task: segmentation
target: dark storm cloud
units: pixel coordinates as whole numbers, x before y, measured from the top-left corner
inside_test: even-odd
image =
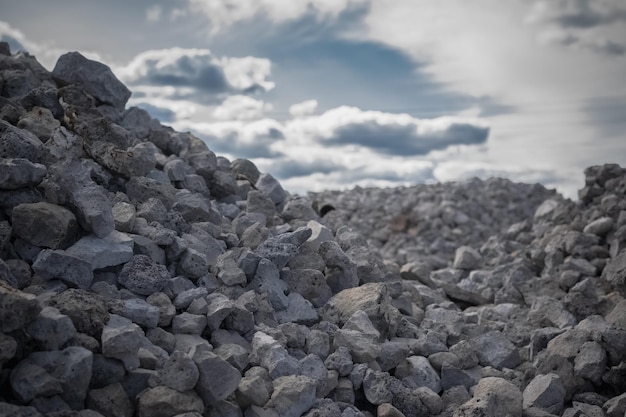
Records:
[[[167,87],[161,92],[172,99],[179,100],[190,99],[198,102],[214,104],[228,95],[237,94],[253,94],[267,91],[273,88],[274,84],[266,79],[271,73],[271,62],[266,59],[251,57],[234,58],[228,57],[217,57],[208,50],[204,49],[192,49],[172,48],[161,50],[152,50],[139,54],[125,67],[120,69],[120,74],[123,80],[131,86],[138,87]]]
[[[466,123],[453,122],[441,129],[428,132],[420,133],[418,127],[414,124],[403,125],[397,124],[382,124],[373,119],[365,122],[347,124],[337,128],[327,142],[334,145],[342,145],[353,144],[363,146],[390,155],[404,156],[417,155],[425,155],[435,150],[441,150],[454,145],[476,145],[486,142],[489,132],[489,128]]]
[[[298,177],[302,177],[317,173],[328,174],[334,172],[342,172],[348,169],[346,166],[337,164],[327,160],[318,160],[309,162],[282,158],[273,160],[268,169],[274,176],[280,179]]]

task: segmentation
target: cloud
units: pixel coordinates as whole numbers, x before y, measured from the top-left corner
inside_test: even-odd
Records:
[[[485,124],[477,119],[446,117],[431,119],[416,119],[407,114],[398,114],[375,111],[364,111],[354,107],[342,106],[325,112],[321,115],[292,121],[288,125],[288,131],[314,141],[322,141],[326,145],[334,146],[357,145],[388,155],[406,156],[425,155],[434,150],[438,150],[457,145],[474,145],[484,143],[487,139],[490,130]]]
[[[283,127],[278,121],[270,119],[261,119],[252,122],[234,121],[209,123],[185,122],[186,121],[174,123],[173,127],[178,130],[190,130],[202,138],[213,151],[231,158],[273,158],[283,155],[277,145],[284,137]]]
[[[162,10],[161,6],[157,5],[151,5],[146,11],[146,20],[149,22],[158,22],[161,20],[162,14]]]
[[[213,101],[231,94],[247,94],[268,91],[274,87],[274,83],[267,80],[271,72],[271,62],[266,59],[251,57],[236,58],[226,57],[216,57],[208,49],[194,49],[172,48],[171,49],[151,50],[139,54],[127,65],[117,69],[117,73],[123,81],[127,83],[135,89],[141,90],[142,86],[153,87],[168,87],[171,92],[170,97],[179,99],[190,98],[202,102]]]
[[[263,117],[264,113],[273,109],[272,105],[248,96],[240,95],[234,95],[226,98],[222,104],[213,110],[213,117],[219,120],[248,120],[259,119]]]
[[[528,14],[527,21],[532,23],[539,22],[555,24],[559,26],[573,28],[589,28],[609,24],[620,21],[626,21],[626,5],[620,0],[539,0],[534,2],[531,9]]]
[[[210,23],[211,31],[215,33],[238,23],[262,17],[274,23],[282,23],[297,20],[311,15],[318,19],[335,19],[343,12],[358,7],[367,6],[368,0],[234,0],[187,0],[188,13],[198,13],[204,15]]]
[[[295,104],[289,107],[289,113],[295,118],[303,117],[314,113],[318,105],[318,101],[313,99],[314,100],[307,100],[303,102]]]
[[[534,2],[527,15],[526,22],[539,30],[537,38],[543,43],[560,45],[579,50],[587,50],[594,53],[606,55],[622,55],[626,53],[623,25],[626,20],[626,4],[620,0],[539,0]]]

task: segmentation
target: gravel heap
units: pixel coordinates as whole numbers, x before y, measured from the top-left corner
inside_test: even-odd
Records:
[[[243,417],[594,416],[624,417],[626,408],[626,171],[615,164],[588,168],[579,203],[566,200],[538,185],[515,184],[501,179],[384,190],[360,189],[343,193],[320,193],[306,197],[290,195],[270,173],[261,173],[250,160],[217,157],[200,138],[161,125],[140,108],[125,108],[130,92],[106,66],[72,52],[62,56],[51,74],[26,53],[11,54],[6,43],[0,45],[0,416],[161,417]]]

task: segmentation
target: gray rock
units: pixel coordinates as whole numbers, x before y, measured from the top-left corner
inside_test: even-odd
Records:
[[[92,266],[89,262],[81,258],[74,256],[63,250],[54,250],[46,249],[40,252],[32,266],[34,271],[43,278],[48,280],[53,279],[59,279],[73,286],[83,289],[88,289],[91,285],[93,278]]]
[[[143,345],[144,334],[140,327],[133,323],[128,319],[111,313],[108,323],[104,327],[102,333],[102,353],[107,357],[121,360],[127,370],[133,370],[139,367],[139,359],[137,355],[137,350]]]
[[[61,313],[70,317],[77,331],[93,337],[99,340],[104,326],[109,319],[105,300],[99,295],[78,289],[69,289],[55,296],[50,300],[49,305],[58,309]]]
[[[205,407],[201,398],[193,391],[188,391],[183,393],[164,386],[157,386],[144,391],[138,396],[137,413],[137,417],[168,417],[182,415],[185,413],[203,413]]]
[[[315,402],[316,385],[314,380],[305,376],[299,375],[290,375],[277,378],[273,382],[273,392],[270,400],[267,404],[267,406],[277,411],[280,416],[285,417],[298,417],[310,409]]]
[[[106,417],[132,417],[134,410],[133,406],[125,391],[120,383],[113,383],[102,388],[89,390],[86,401],[86,407],[99,413]]]
[[[28,334],[38,343],[42,350],[59,350],[67,342],[74,337],[76,330],[71,320],[68,316],[61,314],[55,307],[44,307],[36,318],[28,324],[27,329]]]
[[[20,158],[14,159],[0,159],[0,189],[11,190],[27,187],[33,187],[41,183],[47,172],[45,165],[30,162],[29,160]]]
[[[396,368],[395,377],[402,380],[405,384],[411,388],[427,387],[436,393],[442,392],[440,377],[430,363],[427,358],[420,356],[410,356]]]
[[[326,358],[325,363],[327,369],[332,370],[336,370],[340,376],[346,376],[350,374],[354,368],[354,364],[352,358],[351,352],[347,347],[343,346],[339,346]]]
[[[552,326],[559,328],[574,326],[577,322],[576,318],[573,314],[566,310],[560,301],[548,296],[541,296],[534,299],[529,312],[529,319],[532,320],[543,327]]]
[[[322,306],[329,300],[332,295],[331,289],[326,282],[326,278],[320,271],[312,269],[300,269],[296,270],[283,270],[280,274],[280,278],[287,283],[291,292],[295,292],[300,294],[309,301],[317,308]]]
[[[523,406],[525,409],[531,407],[539,408],[553,414],[560,414],[563,409],[566,394],[566,390],[559,376],[555,374],[548,374],[546,375],[538,375],[528,384],[523,393]]]
[[[79,231],[78,224],[74,215],[71,211],[64,207],[44,202],[28,204],[20,204],[13,209],[12,216],[13,231],[24,240],[36,246],[54,249],[65,249],[74,241],[77,236]]]
[[[454,417],[487,416],[501,416],[522,417],[522,394],[516,386],[509,382],[501,378],[493,377],[488,377],[480,380],[474,389],[473,398],[456,409],[453,414]]]
[[[194,334],[199,335],[203,332],[207,325],[207,317],[203,315],[197,315],[184,312],[175,316],[172,321],[172,332],[175,334]]]
[[[45,148],[42,142],[33,134],[25,130],[17,128],[0,119],[0,158],[11,159],[26,159],[34,163],[42,162],[45,152]]]
[[[300,365],[297,359],[291,356],[283,346],[271,336],[261,331],[257,331],[252,338],[252,350],[250,356],[250,363],[262,366],[269,371],[270,377],[273,379],[283,376],[292,375],[296,375],[300,373]]]
[[[437,415],[442,411],[443,407],[443,403],[441,397],[427,387],[420,387],[415,390],[415,392],[419,397],[421,401],[426,407],[429,413],[433,415]]]
[[[366,398],[371,404],[378,405],[385,403],[390,403],[393,399],[394,395],[391,389],[391,382],[392,378],[387,372],[378,372],[367,368],[363,382],[363,390]]]
[[[587,342],[582,345],[574,361],[574,371],[576,375],[587,379],[599,385],[607,363],[607,354],[603,347],[598,342],[590,341],[592,342]]]
[[[42,142],[46,142],[50,137],[54,130],[60,127],[60,122],[55,119],[51,111],[44,107],[35,106],[28,112],[21,117],[17,124],[18,127],[29,131],[39,138]]]
[[[129,262],[125,264],[117,279],[119,283],[135,293],[141,295],[149,295],[161,291],[167,282],[171,277],[166,267],[162,265],[157,264],[147,256],[143,255],[134,255]]]
[[[208,294],[208,290],[202,286],[197,288],[192,288],[184,291],[178,294],[174,300],[173,305],[178,309],[184,309],[188,308],[193,301],[197,299],[206,297]]]
[[[4,282],[0,281],[0,332],[5,333],[9,333],[18,329],[23,328],[34,319],[36,318],[41,310],[41,308],[35,296],[15,289],[8,286]]]
[[[519,351],[507,338],[504,334],[498,331],[490,331],[473,338],[471,342],[475,345],[475,350],[478,355],[480,362],[483,366],[492,366],[498,369],[507,368],[513,369],[518,366],[521,362]]]
[[[278,181],[269,173],[262,173],[259,177],[255,185],[257,189],[265,193],[272,201],[275,205],[279,205],[284,201],[288,194],[282,187]]]
[[[12,390],[19,401],[26,403],[30,402],[35,398],[44,396],[47,397],[63,393],[63,388],[61,382],[56,378],[52,376],[42,367],[34,364],[28,361],[22,361],[15,367],[11,373],[10,382]]]
[[[109,309],[111,313],[116,314],[129,319],[133,322],[141,326],[148,328],[156,328],[159,322],[159,308],[141,299],[136,299],[117,300],[113,300],[109,304]]]
[[[168,296],[161,292],[156,292],[147,297],[146,301],[159,309],[159,319],[158,326],[163,327],[169,326],[173,318],[176,314],[176,309]]]
[[[20,406],[11,404],[4,402],[0,402],[0,414],[5,415],[9,417],[42,417],[42,414],[38,412],[36,408],[31,406]]]
[[[115,76],[109,67],[101,63],[87,59],[78,52],[71,52],[63,55],[59,58],[52,72],[53,76],[62,82],[67,84],[76,83],[80,83],[86,91],[102,103],[111,105],[121,112],[132,94]]]
[[[133,254],[134,241],[130,236],[124,233],[113,231],[103,239],[90,235],[84,237],[71,246],[66,251],[67,254],[83,259],[89,262],[94,270],[122,264],[127,262],[132,258]]]
[[[324,359],[329,355],[330,351],[330,339],[329,335],[325,332],[316,329],[312,329],[309,333],[306,340],[306,352],[310,354],[314,354]]]
[[[198,368],[199,374],[199,378],[195,389],[207,406],[211,406],[229,397],[237,388],[241,379],[241,375],[239,371],[214,353],[203,347],[199,347],[193,352],[192,357]]]
[[[288,285],[284,281],[280,280],[278,267],[270,261],[262,258],[258,265],[254,278],[250,283],[248,288],[253,289],[260,294],[267,294],[268,298],[275,310],[283,310],[290,304],[285,293],[288,289]]]
[[[134,205],[124,202],[117,202],[112,208],[112,212],[114,219],[116,229],[122,232],[132,232],[134,229],[136,218],[136,209]]]
[[[176,201],[174,204],[173,209],[179,212],[187,222],[211,222],[218,225],[221,221],[221,216],[218,211],[211,207],[210,201],[206,197],[201,194],[195,193],[179,193],[176,197]]]
[[[74,410],[79,410],[84,408],[84,404],[92,374],[92,369],[93,353],[81,347],[68,347],[61,351],[54,351],[34,352],[25,359],[25,362],[44,370],[44,374],[40,374],[40,377],[45,378],[45,373],[59,382],[61,387],[60,397]],[[31,375],[32,378],[37,379],[37,378]]]
[[[322,309],[322,319],[341,326],[358,310],[364,311],[369,317],[371,321],[379,332],[383,335],[388,331],[389,325],[385,316],[386,308],[390,302],[390,298],[388,293],[384,284],[376,283],[370,283],[358,287],[346,289],[337,294],[330,299]]]
[[[273,389],[272,381],[266,369],[261,367],[252,367],[246,372],[244,377],[240,381],[236,392],[236,396],[239,403],[244,408],[251,405],[262,406],[268,402],[271,396]]]
[[[218,346],[214,351],[218,356],[239,370],[242,371],[248,367],[249,363],[249,357],[250,351],[244,347],[238,344],[232,343],[228,343]]]
[[[77,219],[83,228],[94,233],[97,237],[104,238],[115,229],[115,223],[112,212],[112,203],[105,189],[93,183],[89,183],[85,185],[77,187],[71,191],[70,201],[72,205],[76,210]]]
[[[460,246],[456,251],[454,260],[453,264],[453,268],[458,269],[462,269],[471,270],[475,268],[480,262],[482,258],[480,254],[476,250],[471,247],[467,246]]]
[[[126,373],[122,362],[115,359],[107,358],[100,354],[94,354],[92,365],[92,379],[90,383],[90,388],[94,389],[101,388],[114,383],[123,381],[126,375]]]
[[[626,412],[626,393],[623,393],[606,401],[603,407],[606,411],[607,417],[622,417]]]
[[[618,256],[613,259],[607,264],[602,273],[602,279],[609,284],[613,286],[616,290],[620,292],[622,296],[626,296],[626,251],[622,251]]]
[[[158,377],[162,384],[180,392],[184,392],[193,389],[198,381],[199,375],[198,367],[190,357],[179,351],[174,351],[172,354],[158,371]]]
[[[609,217],[601,217],[589,223],[584,227],[583,232],[599,236],[603,236],[607,234],[613,227],[613,220]]]
[[[300,324],[311,325],[320,320],[317,312],[311,303],[298,293],[296,292],[291,292],[287,297],[287,308],[276,313],[276,317],[280,323],[296,323]]]

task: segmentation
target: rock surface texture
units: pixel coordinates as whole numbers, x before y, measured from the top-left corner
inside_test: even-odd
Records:
[[[161,125],[140,108],[125,108],[130,93],[106,66],[72,53],[62,57],[51,74],[26,53],[7,55],[8,47],[1,44],[0,63],[0,349],[0,416],[110,417],[115,416],[349,417],[574,416],[624,417],[626,401],[626,170],[616,165],[590,167],[576,203],[542,187],[495,179],[397,188],[315,193],[306,197],[290,195],[270,173],[261,173],[250,160],[218,158],[202,139]]]

